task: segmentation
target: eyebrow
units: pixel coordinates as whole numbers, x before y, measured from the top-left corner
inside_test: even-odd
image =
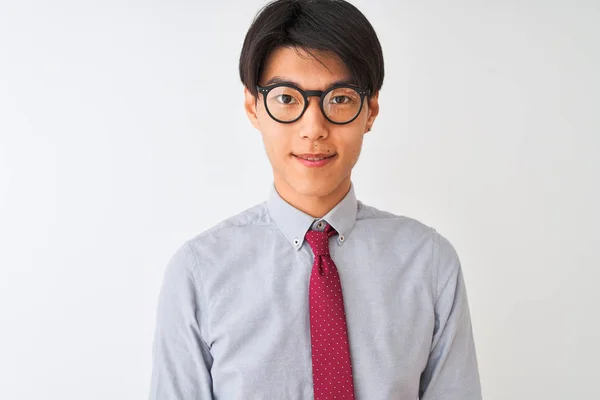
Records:
[[[302,86],[298,83],[292,80],[284,78],[279,76],[275,76],[270,79],[266,82],[264,86],[269,86],[275,84],[291,84],[298,87],[302,89]],[[350,78],[344,79],[333,82],[326,87],[330,88],[334,86],[343,85],[350,85],[357,86],[354,80]]]

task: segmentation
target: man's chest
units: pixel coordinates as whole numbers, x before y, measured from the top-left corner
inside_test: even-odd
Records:
[[[204,278],[203,287],[207,301],[204,312],[210,348],[213,359],[212,375],[215,394],[221,393],[223,398],[236,398],[237,393],[254,394],[247,398],[262,398],[266,395],[289,399],[303,399],[312,397],[312,372],[309,303],[308,299],[312,256],[307,250],[275,255],[271,258],[256,259],[247,256],[244,263],[220,266]],[[381,393],[381,398],[412,398],[418,389],[419,377],[427,361],[434,327],[434,315],[430,281],[421,266],[406,262],[399,257],[381,257],[339,252],[332,254],[340,271],[356,391],[360,399],[360,393]],[[407,396],[389,397],[386,393],[401,393]]]

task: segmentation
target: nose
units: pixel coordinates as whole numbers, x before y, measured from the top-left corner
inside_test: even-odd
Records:
[[[328,122],[325,118],[320,108],[319,99],[318,97],[308,97],[308,105],[302,117],[299,121],[301,125],[299,133],[301,138],[313,140],[326,139],[328,135]]]

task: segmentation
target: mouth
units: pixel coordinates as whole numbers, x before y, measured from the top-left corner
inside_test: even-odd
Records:
[[[294,157],[304,165],[310,167],[322,167],[326,165],[334,159],[338,154],[331,154],[333,155],[325,154],[293,154]]]

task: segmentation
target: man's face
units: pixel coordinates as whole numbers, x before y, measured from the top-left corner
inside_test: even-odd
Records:
[[[358,159],[361,150],[364,134],[369,131],[379,110],[377,95],[365,99],[363,106],[357,118],[349,124],[339,125],[329,122],[321,112],[318,97],[309,97],[307,110],[298,121],[288,124],[283,124],[272,119],[265,109],[263,95],[259,93],[257,100],[246,88],[245,93],[245,108],[252,123],[261,132],[266,152],[272,166],[276,188],[283,197],[310,197],[323,198],[349,189],[351,171]],[[319,60],[300,49],[282,47],[273,51],[267,61],[258,85],[263,86],[273,78],[294,83],[302,90],[327,90],[336,82],[349,80],[350,76],[342,61],[329,53],[311,51]],[[332,157],[322,162],[310,162],[303,158]]]

